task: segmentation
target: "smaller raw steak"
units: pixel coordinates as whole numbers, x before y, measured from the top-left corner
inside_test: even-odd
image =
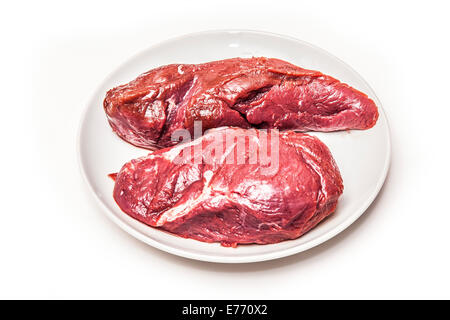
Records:
[[[337,166],[328,148],[317,138],[303,133],[234,128],[220,128],[211,130],[201,137],[193,141],[153,152],[147,156],[133,160],[124,165],[117,176],[114,191],[114,198],[121,209],[132,217],[153,227],[158,227],[183,237],[209,242],[219,242],[226,247],[252,243],[263,244],[276,243],[284,240],[297,238],[312,228],[335,210],[338,199],[343,191],[342,179]]]
[[[262,58],[237,58],[198,64],[175,64],[164,66],[148,71],[129,83],[119,86],[108,91],[104,101],[104,109],[110,124],[115,132],[126,141],[135,145],[151,149],[165,147],[175,144],[171,136],[177,129],[187,129],[192,132],[195,121],[201,121],[204,130],[225,126],[232,126],[244,128],[276,128],[280,130],[317,131],[332,131],[350,129],[367,129],[374,126],[378,117],[378,111],[374,102],[363,93],[331,77],[316,71],[308,70],[278,59],[270,59]]]

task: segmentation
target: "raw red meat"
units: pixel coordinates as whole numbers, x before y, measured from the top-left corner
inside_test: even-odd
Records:
[[[319,139],[306,134],[289,131],[277,133],[272,130],[229,128],[211,129],[200,138],[193,141],[153,152],[147,156],[133,160],[125,164],[117,175],[113,194],[117,203],[123,211],[132,217],[150,226],[157,227],[181,236],[207,242],[218,242],[226,246],[255,243],[260,244],[276,243],[284,240],[297,238],[312,228],[335,210],[338,199],[343,191],[342,178],[329,150]]]
[[[104,101],[104,108],[110,124],[115,132],[123,139],[137,146],[152,149],[176,144],[171,139],[172,133],[178,129],[188,129],[192,132],[194,120],[202,121],[203,129],[228,126],[264,128],[293,129],[301,131],[331,131],[349,129],[368,129],[375,125],[378,117],[377,108],[373,101],[364,94],[333,78],[316,71],[307,70],[278,59],[258,58],[236,58],[200,64],[174,64],[161,67],[148,71],[129,83],[109,90]]]

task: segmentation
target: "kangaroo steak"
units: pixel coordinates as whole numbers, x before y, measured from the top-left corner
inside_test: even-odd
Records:
[[[328,148],[317,138],[307,134],[290,131],[262,130],[225,127],[210,130],[196,140],[155,151],[144,157],[132,160],[124,165],[116,177],[113,195],[120,208],[130,216],[150,226],[160,228],[183,237],[208,242],[219,242],[226,247],[253,243],[262,244],[276,243],[284,240],[297,238],[315,226],[334,211],[339,197],[343,191],[342,179],[337,166]]]
[[[173,145],[172,133],[178,129],[189,129],[192,133],[194,120],[201,121],[204,130],[223,126],[288,129],[294,129],[300,131],[332,131],[348,129],[368,129],[375,125],[378,117],[377,108],[373,101],[363,93],[331,77],[318,72],[301,68],[281,60],[262,58],[236,58],[200,64],[175,64],[164,66],[148,71],[132,81],[108,91],[104,100],[104,110],[113,129],[121,138],[137,146],[152,149]]]

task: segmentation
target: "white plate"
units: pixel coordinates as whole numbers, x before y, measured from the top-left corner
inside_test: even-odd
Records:
[[[99,87],[90,100],[80,125],[78,146],[81,171],[91,191],[109,217],[123,229],[135,237],[150,245],[173,254],[194,259],[214,262],[235,263],[262,261],[288,256],[311,248],[333,237],[350,225],[366,210],[378,193],[385,179],[390,161],[390,140],[388,124],[380,102],[368,84],[353,70],[340,60],[321,49],[304,42],[283,36],[261,32],[232,30],[197,33],[176,38],[151,47],[133,57],[111,74]],[[137,148],[123,141],[113,133],[106,119],[102,105],[105,94],[108,89],[131,80],[141,73],[158,66],[173,63],[198,63],[234,57],[250,57],[262,56],[279,58],[305,68],[317,70],[334,77],[366,93],[375,101],[379,108],[380,116],[376,126],[367,131],[348,131],[329,133],[312,133],[320,138],[330,149],[340,169],[344,182],[344,191],[335,213],[308,233],[297,239],[269,245],[248,245],[229,248],[178,237],[147,226],[131,218],[120,210],[112,197],[113,181],[106,175],[118,171],[124,163],[133,158],[147,154],[146,150]]]

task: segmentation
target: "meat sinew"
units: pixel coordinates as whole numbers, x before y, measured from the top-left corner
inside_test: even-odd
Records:
[[[187,129],[192,131],[194,121],[201,121],[204,130],[223,126],[288,129],[303,131],[332,131],[350,129],[368,129],[375,125],[378,117],[377,108],[373,101],[363,93],[331,77],[318,72],[301,68],[282,60],[262,58],[236,58],[200,64],[174,64],[161,67],[148,71],[132,81],[108,91],[103,105],[110,124],[115,132],[123,139],[137,146],[152,149],[173,145],[172,134],[176,129]]]
[[[267,244],[297,238],[315,226],[334,211],[339,197],[343,191],[342,179],[337,166],[327,147],[317,138],[307,134],[290,131],[284,132],[226,127],[210,130],[194,141],[159,150],[125,164],[117,175],[113,194],[117,203],[124,212],[147,225],[160,228],[183,237],[209,242],[219,242],[225,246],[235,246],[239,244]]]

